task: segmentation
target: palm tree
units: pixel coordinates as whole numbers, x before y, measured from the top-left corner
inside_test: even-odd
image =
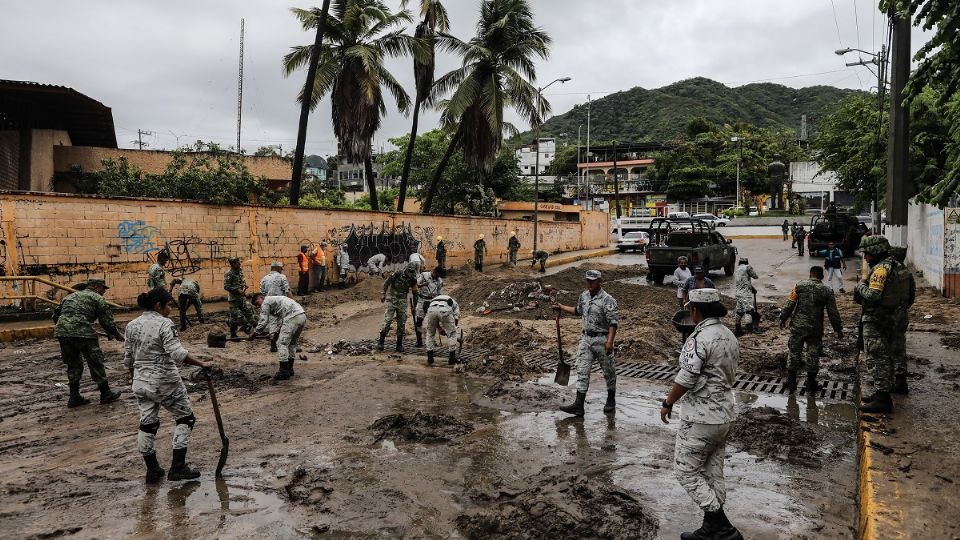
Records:
[[[384,58],[412,54],[423,56],[422,50],[412,37],[403,34],[400,26],[413,20],[405,9],[394,15],[380,0],[341,0],[332,2],[327,22],[326,42],[322,44],[317,60],[317,71],[311,95],[305,96],[305,88],[297,98],[301,101],[308,99],[313,110],[324,95],[331,94],[333,128],[344,157],[351,162],[363,161],[370,197],[371,210],[378,211],[379,207],[372,167],[371,143],[386,111],[383,96],[383,87],[393,96],[400,111],[404,113],[409,110],[410,98],[384,64]],[[308,64],[313,46],[295,46],[283,59],[283,68],[286,76]],[[319,11],[294,8],[292,11],[306,30],[315,28],[319,19]]]
[[[435,62],[435,55],[434,39],[436,31],[446,32],[449,28],[449,21],[446,9],[438,0],[419,0],[422,19],[415,31],[414,37],[424,43],[429,49],[429,57],[421,61],[414,58],[414,70],[416,89],[416,95],[413,106],[413,115],[411,131],[402,169],[397,210],[402,213],[404,205],[412,158],[417,135],[419,114],[421,106],[425,101],[434,82]],[[401,6],[405,7],[409,0],[402,0]]]
[[[445,33],[438,33],[436,41],[442,48],[463,57],[462,66],[436,80],[428,100],[450,93],[440,120],[447,127],[456,126],[450,144],[432,179],[423,208],[424,213],[429,212],[437,185],[452,153],[461,146],[465,161],[482,175],[490,172],[502,145],[504,131],[517,132],[503,117],[504,107],[511,106],[531,125],[538,125],[550,109],[549,104],[538,97],[537,89],[532,82],[536,80],[535,58],[547,59],[550,36],[534,25],[532,11],[527,0],[483,0],[476,36],[467,43]]]

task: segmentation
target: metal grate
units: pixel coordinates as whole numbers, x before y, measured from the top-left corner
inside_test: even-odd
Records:
[[[675,365],[632,362],[618,362],[616,371],[619,376],[665,382],[672,381],[678,369]],[[745,373],[738,373],[733,386],[736,389],[755,393],[786,394],[784,377]],[[557,364],[556,355],[540,349],[525,351],[519,355],[530,367],[546,372],[555,371]],[[853,400],[853,389],[851,384],[837,381],[818,380],[822,387],[817,396],[822,399],[845,400]],[[466,361],[478,359],[487,355],[487,350],[471,348],[463,351],[459,358]],[[426,350],[422,347],[408,346],[405,353],[426,355]],[[806,395],[806,389],[800,382],[796,394],[800,396]],[[363,340],[360,344],[375,347],[376,340]],[[591,372],[598,372],[602,369],[599,364],[594,364]]]

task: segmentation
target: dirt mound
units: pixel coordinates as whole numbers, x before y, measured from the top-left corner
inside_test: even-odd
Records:
[[[335,304],[367,300],[378,301],[382,292],[383,278],[375,276],[371,277],[361,274],[359,283],[352,283],[353,274],[348,274],[346,289],[340,289],[336,282],[337,276],[328,276],[328,280],[333,279],[333,284],[328,284],[324,292],[315,292],[305,297],[293,296],[303,307],[321,308],[311,314],[323,313],[323,309]]]
[[[258,392],[265,385],[269,383],[271,375],[264,373],[252,373],[236,368],[215,368],[210,371],[216,390],[222,390],[236,388],[244,389],[252,394]],[[187,376],[185,382],[188,392],[203,392],[207,390],[207,382],[202,369],[196,369]]]
[[[950,335],[941,337],[941,344],[947,347],[955,349],[960,348],[960,334],[954,334]]]
[[[560,386],[549,386],[530,382],[508,381],[500,378],[480,395],[474,398],[474,403],[483,406],[514,412],[529,412],[547,410],[554,410],[562,405],[566,391]]]
[[[522,356],[523,352],[533,349],[539,349],[546,343],[546,339],[535,330],[525,327],[518,319],[511,323],[501,322],[492,322],[475,328],[466,333],[466,345],[473,349],[479,349],[485,352],[478,357],[469,359],[460,365],[459,369],[467,373],[499,377],[520,378],[541,371],[528,363]]]
[[[823,460],[831,458],[833,453],[839,450],[838,434],[822,427],[799,421],[771,407],[764,406],[750,409],[740,414],[730,432],[729,441],[739,449],[762,458],[774,459],[808,467],[821,468]]]
[[[469,539],[507,538],[531,539],[536,538],[586,538],[649,539],[656,538],[659,524],[653,512],[649,510],[632,494],[617,487],[611,482],[587,473],[576,475],[565,474],[556,469],[546,469],[535,476],[525,480],[526,490],[512,492],[502,489],[488,507],[460,515],[456,520],[457,528]]]
[[[426,414],[418,410],[413,416],[407,416],[403,414],[388,415],[375,421],[369,428],[376,433],[376,441],[387,439],[423,443],[441,443],[450,441],[472,432],[474,428],[473,424],[463,421],[451,416]]]

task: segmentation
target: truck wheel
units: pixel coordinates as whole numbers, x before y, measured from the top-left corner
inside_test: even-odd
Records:
[[[704,276],[709,276],[711,268],[710,265],[710,259],[708,258],[703,261],[702,265],[704,272]]]
[[[735,269],[735,257],[729,260],[726,266],[724,266],[724,272],[726,276],[733,276]]]
[[[649,276],[654,285],[661,285],[663,280],[664,275],[662,273],[656,272],[650,272]]]

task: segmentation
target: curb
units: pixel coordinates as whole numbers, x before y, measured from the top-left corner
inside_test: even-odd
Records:
[[[873,449],[870,443],[872,435],[865,428],[865,423],[862,419],[858,419],[858,455],[857,517],[857,538],[864,540],[872,540],[876,538],[876,528],[878,509],[874,497],[875,471],[871,470],[873,459]]]
[[[583,260],[617,254],[620,251],[616,248],[605,248],[575,255],[552,257],[547,260],[546,267],[552,267],[575,262]]]

